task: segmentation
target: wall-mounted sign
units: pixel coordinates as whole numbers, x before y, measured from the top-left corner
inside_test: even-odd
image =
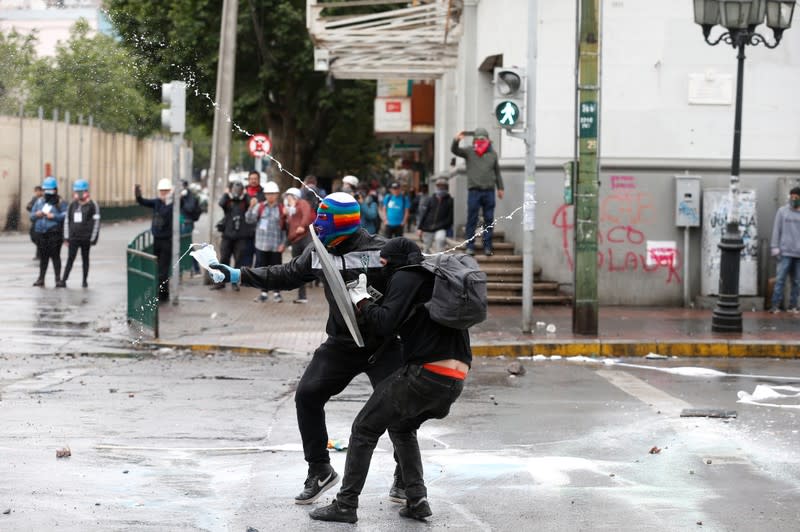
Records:
[[[376,133],[393,132],[411,132],[411,98],[376,98],[374,101],[374,129]]]

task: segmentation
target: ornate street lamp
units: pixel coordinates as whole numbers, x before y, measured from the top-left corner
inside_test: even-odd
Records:
[[[712,330],[716,332],[742,332],[742,315],[739,303],[739,271],[741,252],[744,246],[739,226],[739,187],[743,75],[745,46],[762,44],[769,48],[775,48],[780,42],[783,32],[790,27],[796,0],[694,0],[695,22],[701,26],[705,41],[712,46],[724,42],[738,49],[737,79],[733,147],[730,182],[731,201],[725,233],[719,245],[721,252],[719,295],[712,317]],[[766,38],[757,32],[757,27],[766,19],[767,26],[772,29],[774,43],[770,43]],[[709,40],[712,28],[719,23],[727,30],[714,41]]]

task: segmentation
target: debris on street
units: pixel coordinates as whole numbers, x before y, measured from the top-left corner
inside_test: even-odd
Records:
[[[659,454],[661,451],[660,447],[654,446],[649,450],[649,454]]]
[[[64,458],[69,457],[71,456],[71,452],[69,448],[65,447],[66,448],[58,449],[56,452],[56,457],[59,458]]]

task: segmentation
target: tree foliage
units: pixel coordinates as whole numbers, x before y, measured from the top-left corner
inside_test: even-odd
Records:
[[[305,25],[306,0],[239,0],[233,121],[250,133],[269,133],[273,142],[273,155],[298,176],[308,173],[349,173],[367,175],[377,163],[378,146],[372,131],[374,82],[329,79],[326,74],[313,71],[313,46]],[[190,95],[187,104],[191,124],[212,124],[214,107],[204,93],[214,97],[218,56],[221,7],[219,0],[175,0],[165,3],[142,0],[109,0],[107,4],[113,23],[126,47],[144,62],[154,77],[161,80],[182,79],[188,82]]]
[[[48,116],[55,107],[75,115],[93,116],[95,124],[107,130],[123,132],[141,136],[151,133],[159,124],[159,112],[144,90],[140,68],[133,57],[111,37],[101,34],[89,35],[90,29],[87,22],[81,19],[73,26],[69,40],[57,46],[55,57],[38,59],[32,68],[28,107],[35,108],[41,105]]]
[[[0,114],[15,114],[19,112],[19,106],[26,98],[28,91],[29,79],[36,57],[34,46],[36,38],[32,35],[25,36],[13,31],[6,34],[0,31]]]

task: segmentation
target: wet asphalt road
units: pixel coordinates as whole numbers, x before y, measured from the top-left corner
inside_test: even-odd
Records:
[[[757,383],[800,387],[800,360],[626,360],[649,367],[708,366],[727,373],[798,377],[793,381],[745,377],[692,377],[624,366],[560,360],[522,361],[528,374],[513,378],[505,369],[511,360],[477,359],[463,394],[447,419],[426,424],[419,432],[433,516],[427,523],[404,522],[386,498],[393,468],[388,438],[381,439],[361,501],[357,526],[311,522],[307,508],[291,503],[305,476],[293,401],[294,389],[309,355],[284,353],[250,357],[227,354],[144,350],[124,322],[125,286],[90,274],[90,289],[54,290],[50,271],[47,290],[29,287],[36,275],[31,244],[21,235],[2,239],[7,285],[0,297],[4,309],[0,345],[0,531],[146,531],[347,530],[650,530],[795,531],[800,517],[800,410],[737,404],[737,391],[753,392]],[[330,438],[346,440],[353,417],[371,392],[367,380],[359,378],[327,407]],[[140,227],[108,225],[92,255],[92,263],[125,267],[124,245]],[[680,418],[683,408],[719,408],[738,411],[735,419]],[[332,462],[341,475],[346,453],[333,452]],[[72,457],[56,459],[56,450],[69,447]]]
[[[358,526],[315,523],[307,517],[308,508],[292,504],[292,497],[300,490],[305,472],[295,418],[292,391],[309,356],[293,354],[247,357],[226,354],[200,355],[163,350],[153,355],[125,357],[3,355],[0,359],[0,416],[4,429],[0,438],[0,513],[0,530],[229,530],[236,531],[357,529],[362,530],[796,530],[800,511],[800,459],[798,455],[798,411],[735,403],[737,390],[752,391],[758,379],[687,377],[642,369],[565,361],[523,361],[528,374],[512,378],[506,370],[508,359],[478,359],[463,394],[447,419],[424,425],[419,434],[433,514],[428,523],[404,522],[386,497],[393,467],[388,439],[382,438],[362,497]],[[330,437],[347,439],[351,420],[371,390],[366,380],[359,378],[327,408]],[[698,362],[726,372],[800,376],[798,361],[710,361]],[[685,407],[736,409],[736,419],[681,418],[678,413]],[[687,365],[685,360],[647,361],[651,366]],[[333,452],[332,463],[342,473],[345,453]],[[69,447],[72,457],[56,459],[57,449]]]

